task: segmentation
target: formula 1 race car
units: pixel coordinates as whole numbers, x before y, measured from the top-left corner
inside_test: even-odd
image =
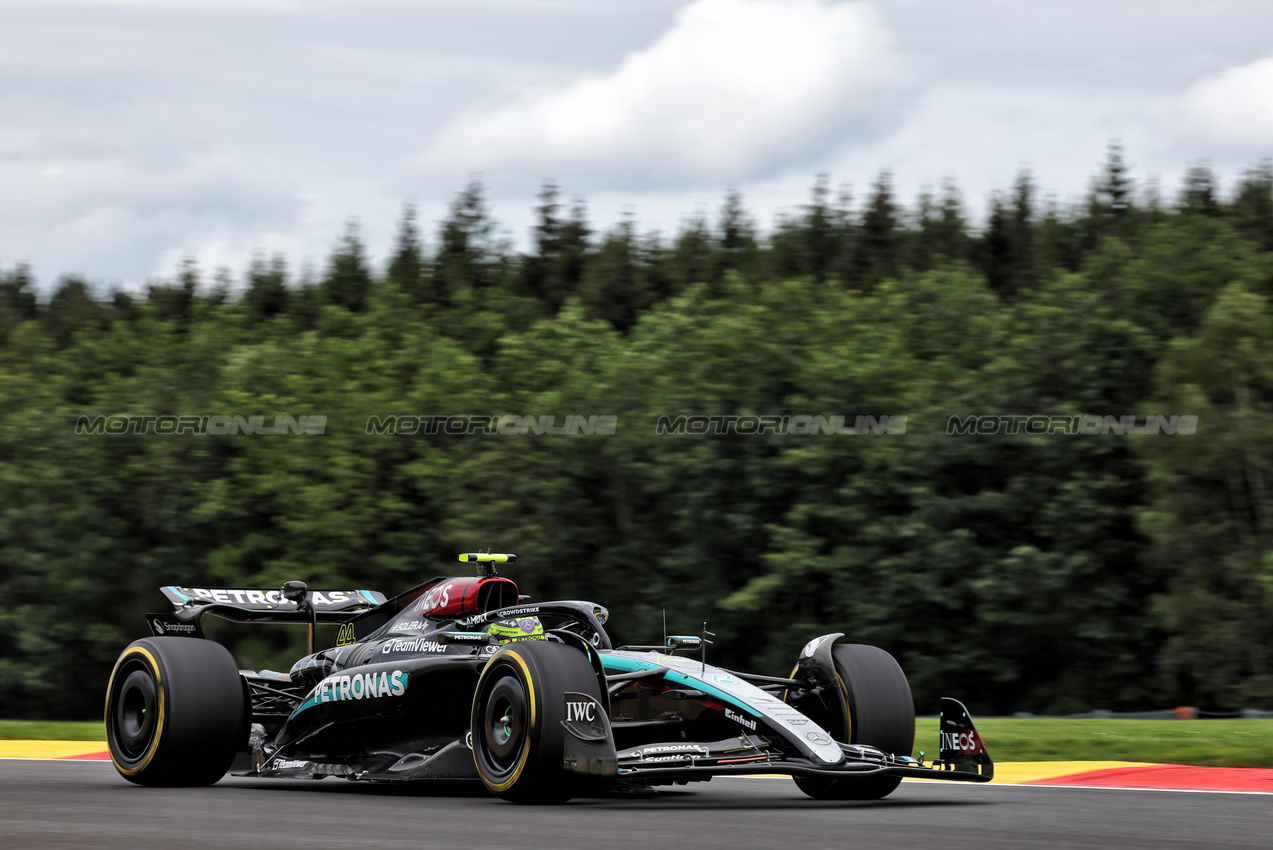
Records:
[[[515,555],[463,554],[459,559],[477,566],[477,576],[433,579],[392,599],[368,590],[309,590],[302,582],[288,582],[281,590],[162,588],[176,610],[147,616],[153,636],[133,642],[119,657],[108,684],[105,723],[111,758],[123,778],[142,785],[208,785],[230,772],[240,776],[314,778],[330,776],[381,782],[479,780],[500,799],[526,803],[561,802],[581,793],[628,792],[728,775],[787,773],[806,794],[819,799],[858,800],[886,797],[904,777],[987,782],[994,766],[964,706],[950,697],[941,699],[939,758],[927,765],[912,756],[916,716],[907,680],[891,654],[872,646],[836,643],[840,633],[817,636],[804,646],[789,678],[741,673],[706,664],[707,634],[665,637],[664,645],[613,647],[604,627],[607,609],[584,601],[531,602],[495,565],[515,563]],[[308,623],[311,650],[286,673],[239,670],[229,650],[203,637],[201,619],[209,613],[234,622]],[[339,624],[334,646],[315,651],[317,625]]]

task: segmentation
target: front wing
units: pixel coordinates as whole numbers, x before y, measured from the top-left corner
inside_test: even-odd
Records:
[[[893,755],[868,746],[838,744],[846,758],[838,765],[815,764],[809,760],[785,757],[764,735],[742,735],[737,737],[708,743],[656,744],[620,751],[617,755],[617,776],[623,778],[667,781],[706,779],[714,776],[775,774],[827,778],[866,777],[883,775],[965,782],[989,782],[993,777],[993,764],[986,755],[983,762],[960,763],[959,759],[941,759],[927,765],[913,758]]]
[[[662,781],[701,779],[719,775],[779,774],[828,778],[864,777],[885,775],[953,781],[988,782],[993,778],[993,763],[964,705],[950,697],[941,698],[939,758],[928,765],[910,756],[888,753],[866,743],[846,744],[834,741],[832,735],[772,692],[763,690],[746,679],[766,679],[732,672],[679,657],[620,652],[605,653],[604,667],[627,672],[607,677],[619,686],[638,677],[656,679],[679,688],[689,688],[701,698],[719,701],[726,717],[745,727],[737,736],[708,742],[665,740],[608,753],[588,741],[615,740],[611,728],[574,729],[568,723],[576,748],[588,752],[587,757],[574,759],[572,769],[580,773]],[[566,753],[567,766],[572,766],[572,753]]]

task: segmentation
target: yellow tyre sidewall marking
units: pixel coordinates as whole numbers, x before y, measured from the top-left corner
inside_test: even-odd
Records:
[[[795,679],[797,673],[799,672],[800,668],[798,663],[792,670],[788,678]],[[789,693],[789,689],[784,689],[783,694],[783,701],[784,703],[788,702]]]
[[[836,675],[841,687],[844,698],[845,709],[846,735],[847,740],[844,743],[852,743],[853,722],[850,709],[849,710],[850,694],[842,677],[837,670]]]
[[[537,719],[535,694],[533,682],[528,666],[522,656],[512,649],[504,649],[494,655],[488,663],[487,668],[498,659],[505,657],[511,657],[522,669],[530,706],[530,723],[523,744],[521,757],[511,776],[502,783],[493,783],[483,774],[482,779],[492,791],[499,792],[506,790],[514,785],[520,777],[528,760],[531,743],[531,735],[536,727]]]
[[[145,769],[150,763],[159,747],[164,729],[165,713],[165,693],[158,664],[153,655],[144,647],[134,647],[126,652],[117,662],[108,684],[106,710],[106,722],[109,729],[111,705],[110,701],[114,691],[115,678],[123,664],[132,656],[141,656],[146,659],[154,676],[158,695],[158,717],[151,747],[138,765],[131,768],[121,765],[115,756],[114,747],[108,747],[112,761],[117,769],[125,775],[135,775]]]
[[[837,670],[836,675],[844,696],[845,712],[845,721],[847,728],[847,739],[844,743],[850,743],[852,736],[852,719],[848,709],[849,697],[847,686]],[[800,668],[798,663],[793,669],[788,678],[795,678],[796,675]],[[783,696],[783,703],[787,702],[789,691],[784,689]]]

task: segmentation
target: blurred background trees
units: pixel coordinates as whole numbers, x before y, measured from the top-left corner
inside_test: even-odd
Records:
[[[716,661],[784,674],[807,639],[830,630],[889,649],[909,672],[920,708],[953,691],[978,711],[1128,709],[1188,702],[1218,710],[1273,704],[1273,165],[1257,165],[1226,193],[1206,167],[1194,166],[1175,202],[1135,178],[1115,145],[1082,203],[1067,208],[1040,197],[1029,172],[990,202],[978,228],[953,182],[906,205],[883,173],[859,195],[820,176],[805,203],[765,235],[736,191],[668,237],[643,230],[633,214],[604,231],[589,223],[586,202],[545,183],[527,251],[518,254],[502,237],[476,181],[462,189],[432,236],[407,206],[386,268],[374,268],[352,224],[317,278],[297,278],[281,258],[259,255],[231,286],[189,263],[139,297],[68,278],[37,294],[26,268],[0,272],[0,716],[94,717],[113,658],[145,629],[141,614],[162,608],[159,584],[369,586],[392,594],[457,567],[454,553],[487,546],[520,554],[514,577],[534,597],[592,598],[610,607],[615,635],[631,643],[658,638],[664,609],[671,629],[717,631]],[[1194,436],[948,435],[948,418],[976,414],[1198,415]],[[656,435],[659,415],[907,415],[905,435]],[[323,436],[75,434],[76,417],[120,415],[326,415]],[[614,436],[367,434],[368,417],[449,415],[618,416]],[[301,635],[270,628],[222,631],[245,665],[289,665]]]

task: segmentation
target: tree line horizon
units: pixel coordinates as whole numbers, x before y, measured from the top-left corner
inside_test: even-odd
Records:
[[[882,169],[870,185],[864,208],[857,213],[852,183],[842,181],[833,194],[829,172],[819,172],[799,216],[781,209],[767,235],[745,208],[743,192],[732,186],[727,190],[713,221],[702,209],[683,218],[680,232],[668,243],[657,227],[638,234],[636,210],[628,207],[610,230],[598,231],[588,221],[587,195],[575,194],[565,203],[557,180],[547,179],[541,185],[531,237],[536,252],[520,251],[489,210],[481,175],[476,173],[452,201],[449,218],[439,222],[437,261],[447,254],[456,221],[464,220],[486,249],[522,265],[529,276],[546,248],[598,250],[611,240],[628,241],[651,252],[699,249],[716,237],[726,249],[751,241],[757,249],[781,247],[785,237],[807,225],[847,226],[856,214],[863,228],[946,236],[963,236],[971,241],[961,246],[936,239],[937,254],[921,251],[925,259],[972,260],[989,276],[995,273],[993,255],[1013,240],[1012,230],[1031,221],[1052,230],[1089,216],[1106,200],[1112,207],[1135,206],[1152,222],[1174,205],[1164,197],[1157,177],[1146,179],[1137,190],[1120,143],[1111,142],[1102,171],[1081,199],[1064,204],[1050,193],[1040,206],[1039,190],[1030,167],[1021,166],[1010,189],[990,191],[983,226],[974,225],[956,179],[947,175],[936,192],[926,184],[909,210],[895,195],[892,169]],[[299,276],[289,275],[286,255],[255,249],[240,281],[228,266],[217,266],[208,282],[194,257],[181,261],[173,278],[184,286],[193,281],[200,293],[221,299],[240,297],[264,278],[282,273],[284,283],[301,290],[317,286],[325,277],[304,261]],[[62,299],[78,297],[78,290],[104,301],[136,299],[144,294],[129,285],[90,280],[88,274],[58,274],[58,285],[40,295],[28,264],[18,261],[7,274],[6,289],[22,288],[23,307],[29,310],[35,303],[26,297],[46,302],[63,289]],[[1220,181],[1204,160],[1187,168],[1175,206],[1224,205]],[[417,202],[407,201],[403,206],[395,249],[383,273],[389,277],[405,252],[425,255],[426,245],[419,226]],[[1265,158],[1246,170],[1237,181],[1230,202],[1235,211],[1255,204],[1254,216],[1259,217],[1259,195],[1273,173],[1273,158]],[[780,276],[798,270],[820,274],[847,269],[824,256],[803,262],[782,255],[764,272]],[[370,267],[358,217],[345,222],[343,238],[328,259],[327,275],[347,250],[356,250],[361,261]],[[1096,234],[1088,232],[1086,240],[1050,242],[1041,265],[1058,262],[1071,266]],[[150,279],[144,286],[145,293],[172,287],[174,280]]]
[[[952,692],[977,712],[1133,710],[1188,703],[1212,710],[1273,707],[1273,190],[1273,163],[1255,164],[1225,193],[1207,166],[1192,166],[1174,199],[1137,185],[1117,144],[1110,147],[1082,202],[1041,204],[1029,172],[991,199],[984,227],[973,228],[953,181],[904,208],[884,171],[860,202],[819,175],[805,204],[763,234],[734,190],[714,216],[692,215],[672,238],[639,230],[633,216],[595,232],[582,199],[565,202],[551,181],[540,192],[530,245],[515,251],[489,212],[480,181],[461,189],[427,250],[412,205],[405,207],[392,255],[375,269],[352,222],[320,272],[293,277],[281,256],[255,255],[240,283],[187,262],[140,294],[101,292],[70,276],[39,297],[28,269],[0,267],[0,594],[0,717],[94,717],[114,657],[164,604],[159,585],[371,587],[391,595],[456,567],[455,553],[487,547],[520,555],[513,579],[536,598],[587,598],[608,606],[617,638],[635,644],[659,639],[665,609],[670,627],[718,632],[715,661],[784,676],[805,641],[829,630],[892,651],[907,672],[921,711]],[[838,434],[656,434],[657,417],[907,416],[906,428]],[[950,417],[1196,417],[1196,428],[1155,434],[946,433]],[[75,433],[83,417],[325,416],[314,433]],[[617,416],[617,427],[577,434],[366,430],[373,416]],[[245,666],[288,667],[302,640],[284,628],[230,627],[217,631]]]

